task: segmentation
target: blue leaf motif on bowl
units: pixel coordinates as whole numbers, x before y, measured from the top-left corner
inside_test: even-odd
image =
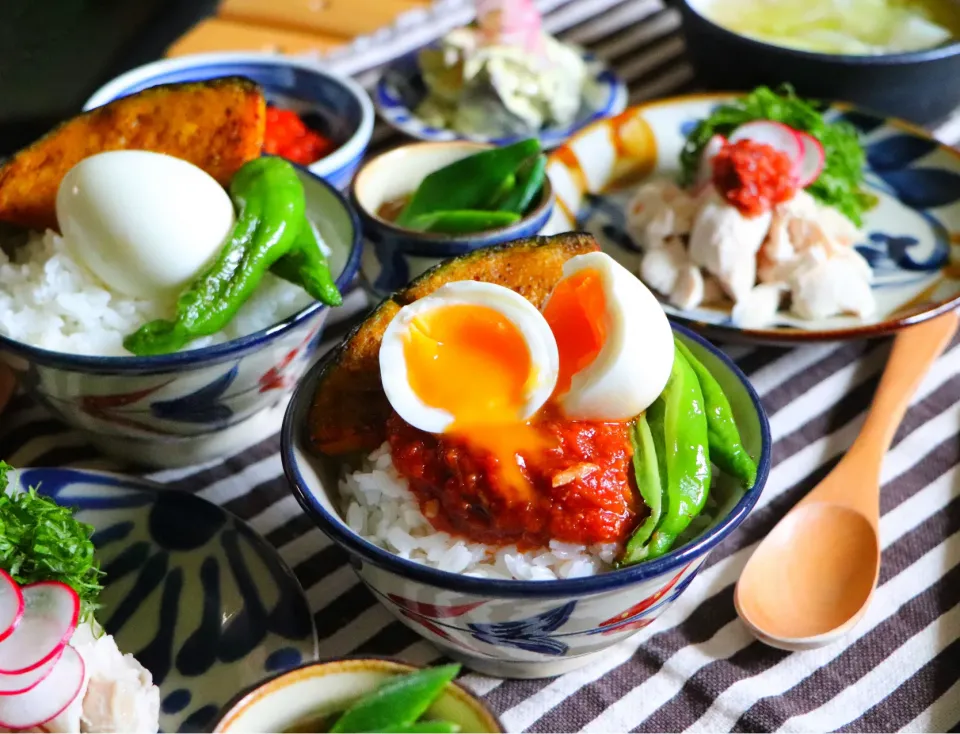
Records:
[[[906,205],[915,209],[930,209],[950,205],[960,201],[960,174],[939,168],[915,167],[896,170],[884,170],[876,171],[877,175],[894,191],[897,198]]]
[[[514,647],[525,651],[554,656],[564,656],[568,650],[568,644],[546,634],[555,631],[564,625],[570,617],[576,605],[575,600],[536,616],[520,620],[496,623],[469,623],[468,627],[475,639],[496,646]]]
[[[236,363],[229,371],[192,393],[171,400],[153,402],[150,407],[151,414],[160,419],[197,424],[216,424],[230,419],[234,412],[220,401],[226,391],[237,377],[240,363]]]
[[[921,213],[929,224],[930,237],[921,239],[913,235],[874,231],[867,234],[867,240],[856,245],[856,249],[867,261],[874,272],[875,278],[879,280],[893,276],[901,276],[898,280],[903,280],[904,270],[908,273],[927,273],[936,272],[946,264],[949,258],[950,248],[949,234],[943,225],[933,217],[925,213]]]
[[[887,171],[896,171],[907,167],[912,163],[936,150],[938,146],[935,141],[905,134],[895,134],[865,146],[867,161],[871,169],[876,172]]]

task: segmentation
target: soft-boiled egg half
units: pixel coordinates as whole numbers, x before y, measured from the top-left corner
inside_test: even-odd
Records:
[[[662,392],[669,378],[675,354],[672,331],[665,313],[654,295],[638,278],[608,255],[598,251],[573,257],[564,264],[562,277],[544,306],[544,315],[557,341],[560,361],[556,400],[569,419],[582,420],[625,421],[634,418],[647,408]]]
[[[432,294],[402,308],[386,329],[379,354],[382,384],[392,408],[410,425],[431,433],[520,423],[535,414],[552,395],[557,381],[559,361],[556,341],[543,315],[528,300],[501,285],[464,281],[445,284]]]
[[[510,431],[500,433],[483,429],[522,424],[552,398],[565,416],[573,420],[630,421],[647,408],[663,391],[673,366],[674,348],[671,326],[655,297],[639,280],[609,256],[598,252],[576,256],[564,264],[563,276],[545,304],[543,314],[521,295],[499,285],[469,281],[451,283],[400,310],[386,329],[379,355],[382,383],[391,406],[404,421],[429,433],[468,432],[490,448],[508,440],[520,440],[521,433]]]
[[[231,232],[235,218],[233,206],[228,194],[209,174],[191,163],[168,155],[138,150],[103,152],[82,160],[67,173],[60,185],[56,200],[57,219],[67,247],[74,258],[83,264],[111,290],[131,297],[155,300],[172,300],[216,255]]]

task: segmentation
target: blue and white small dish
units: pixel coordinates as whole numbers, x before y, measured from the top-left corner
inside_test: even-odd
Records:
[[[308,603],[297,580],[273,547],[240,519],[193,494],[166,489],[140,479],[75,469],[37,468],[10,472],[10,492],[33,487],[63,506],[76,507],[78,519],[93,526],[97,557],[106,574],[97,619],[116,640],[122,652],[132,654],[150,671],[161,691],[160,731],[210,731],[221,708],[239,692],[271,676],[317,659],[317,637]]]
[[[350,528],[341,515],[339,482],[345,463],[329,457],[319,457],[309,450],[309,415],[324,361],[312,368],[298,386],[284,419],[281,454],[286,475],[301,506],[322,531],[347,553],[359,577],[393,615],[454,659],[483,674],[507,678],[539,678],[562,674],[601,658],[608,649],[654,622],[693,582],[712,549],[735,531],[759,499],[771,466],[771,442],[769,425],[758,395],[738,367],[716,347],[681,326],[674,326],[675,333],[710,371],[727,395],[746,450],[758,461],[756,484],[747,491],[732,487],[722,496],[717,481],[712,496],[723,497],[712,524],[693,540],[654,560],[591,576],[545,581],[494,580],[438,570],[398,556],[364,539]]]
[[[960,305],[960,152],[934,141],[921,129],[896,119],[877,116],[846,105],[833,105],[826,117],[843,119],[858,129],[866,155],[865,188],[879,199],[877,206],[865,212],[861,240],[854,245],[873,270],[872,287],[877,309],[868,321],[849,315],[809,321],[781,312],[773,325],[760,329],[744,329],[733,324],[729,306],[703,306],[685,310],[663,302],[663,308],[671,318],[716,339],[785,344],[863,338],[884,335],[935,316]],[[717,105],[733,100],[732,94],[697,94],[633,106],[616,120],[595,122],[550,155],[547,169],[557,201],[550,227],[562,231],[570,229],[591,231],[605,250],[633,272],[639,272],[640,251],[627,232],[626,209],[637,185],[654,177],[675,177],[679,171],[678,157],[686,136],[697,121],[708,116]]]
[[[464,140],[505,145],[530,137],[526,135],[501,137],[466,135],[447,129],[436,128],[427,124],[415,114],[416,108],[425,97],[427,90],[419,67],[416,53],[399,58],[384,71],[373,93],[374,104],[378,112],[387,123],[408,136],[425,141],[443,141]],[[627,89],[625,84],[605,63],[585,51],[583,57],[587,67],[588,82],[585,86],[580,108],[573,122],[565,126],[548,126],[535,133],[544,149],[552,149],[564,143],[571,135],[594,121],[619,114],[625,109],[627,102]]]
[[[84,105],[84,111],[101,106],[113,100],[155,85],[204,80],[230,76],[243,76],[262,86],[267,102],[297,112],[310,127],[336,143],[338,147],[328,155],[308,166],[309,170],[342,190],[349,184],[367,148],[372,134],[374,119],[373,106],[366,92],[353,80],[323,70],[319,64],[274,54],[260,53],[203,53],[156,61],[131,70],[112,80],[96,91]]]
[[[11,366],[24,390],[69,425],[83,431],[102,450],[124,461],[160,467],[184,466],[220,458],[278,430],[283,408],[294,386],[308,366],[319,343],[331,308],[315,301],[302,310],[264,330],[215,345],[156,356],[87,356],[46,350],[0,336],[0,360]],[[330,252],[328,261],[341,293],[353,284],[359,267],[361,247],[359,222],[341,194],[328,183],[304,169],[297,169],[304,188],[307,217],[315,224]]]
[[[459,235],[421,232],[400,227],[378,215],[378,211],[386,203],[412,194],[427,175],[456,161],[491,147],[485,144],[463,141],[420,143],[406,145],[380,155],[365,163],[358,173],[350,190],[350,199],[361,220],[365,241],[361,269],[364,287],[377,298],[382,298],[407,285],[411,280],[443,260],[481,248],[539,234],[553,234],[545,228],[553,210],[553,195],[549,180],[545,182],[539,201],[533,209],[515,224],[481,232]]]

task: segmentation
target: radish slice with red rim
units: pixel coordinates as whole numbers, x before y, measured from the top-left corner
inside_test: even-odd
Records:
[[[12,634],[0,644],[0,673],[11,675],[27,673],[43,665],[56,656],[64,649],[78,624],[80,607],[79,597],[73,589],[61,582],[51,581],[26,585],[21,588],[25,608],[22,619]]]
[[[740,126],[731,134],[729,139],[732,144],[742,140],[750,140],[754,142],[768,145],[781,152],[785,153],[791,162],[794,177],[799,178],[803,155],[803,147],[796,130],[782,123],[768,120],[757,120]]]
[[[806,132],[797,132],[796,134],[802,149],[801,163],[798,175],[798,186],[804,188],[816,181],[825,166],[825,152],[821,142]]]
[[[0,697],[0,726],[12,729],[23,729],[37,727],[60,715],[79,696],[85,681],[85,665],[82,657],[71,647],[67,646],[49,675],[37,685],[25,693]]]
[[[715,134],[708,141],[702,150],[697,178],[697,184],[702,185],[712,180],[713,176],[713,159],[727,143],[727,139],[723,135]]]
[[[24,609],[24,601],[20,587],[7,572],[0,570],[0,642],[9,637],[17,627],[23,615]]]
[[[42,664],[27,672],[15,674],[0,673],[0,697],[24,693],[32,689],[48,676],[62,655],[62,649],[57,654]]]

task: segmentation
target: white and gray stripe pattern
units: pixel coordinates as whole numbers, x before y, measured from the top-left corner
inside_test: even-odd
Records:
[[[753,382],[769,415],[774,444],[774,467],[759,504],[740,529],[714,551],[695,583],[657,622],[588,667],[551,680],[503,681],[467,674],[463,681],[484,696],[511,731],[949,731],[960,720],[960,337],[924,380],[884,463],[881,528],[883,557],[880,585],[868,615],[849,640],[817,651],[793,655],[757,644],[736,617],[732,602],[733,586],[752,550],[785,512],[824,476],[849,446],[861,424],[890,346],[882,341],[790,349],[729,347],[728,351]],[[342,554],[300,511],[283,478],[277,437],[250,446],[215,464],[147,475],[172,487],[195,492],[247,519],[277,547],[301,580],[316,615],[322,656],[371,653],[426,663],[438,658],[436,650],[390,616],[357,580]],[[629,85],[631,103],[695,89],[693,72],[684,59],[678,13],[657,0],[549,0],[541,2],[549,31],[586,46],[616,67]],[[15,465],[65,465],[132,471],[100,456],[80,435],[52,419],[21,395],[10,404],[0,426],[0,455]],[[444,0],[432,11],[417,11],[371,43],[361,41],[334,63],[370,84],[375,75],[372,65],[409,50],[411,38],[423,43],[470,14],[465,0]],[[327,348],[337,341],[367,304],[358,291],[327,332]],[[946,143],[960,141],[960,118],[945,123],[936,132]],[[372,153],[397,144],[401,139],[382,127],[375,134]]]

